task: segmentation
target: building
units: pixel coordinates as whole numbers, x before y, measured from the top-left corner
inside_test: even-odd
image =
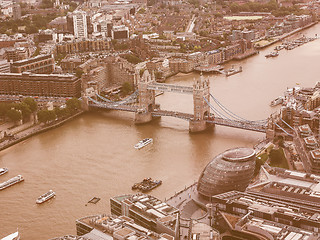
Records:
[[[311,207],[304,206],[296,202],[294,203],[283,198],[281,200],[275,199],[274,195],[260,194],[252,192],[245,192],[231,191],[213,196],[212,195],[213,215],[214,222],[218,229],[231,230],[233,234],[241,239],[291,239],[299,239],[314,240],[319,239],[320,222],[319,210]]]
[[[55,64],[54,59],[52,54],[48,54],[50,55],[39,55],[35,57],[18,61],[11,63],[11,64],[10,68],[12,73],[21,73],[26,71],[34,73],[42,73],[49,74],[53,72],[54,70]]]
[[[112,39],[125,39],[129,38],[129,28],[123,25],[119,26],[113,26],[112,28],[111,35]]]
[[[34,74],[27,72],[23,73],[0,73],[0,94],[5,95],[12,95],[35,96],[58,97],[77,97],[77,98],[81,96],[81,80],[72,75],[48,74]]]
[[[67,16],[67,26],[69,31],[74,34],[75,38],[87,38],[88,36],[88,27],[87,16],[86,12],[77,10],[72,13],[69,13]]]
[[[11,62],[11,61],[15,62],[16,61],[27,59],[30,55],[28,49],[24,47],[14,47],[12,48],[7,48],[5,51],[7,59],[7,61]]]
[[[188,73],[192,71],[193,71],[194,67],[194,62],[192,61],[188,61],[185,59],[170,59],[169,62],[170,71],[174,73],[182,72],[184,73]]]
[[[13,8],[12,6],[13,19],[16,20],[21,18],[21,8],[18,2],[14,1]]]
[[[90,240],[99,239],[112,240],[110,239],[119,240],[124,240],[126,239],[131,240],[135,239],[148,240],[173,240],[175,238],[165,233],[158,234],[154,232],[149,229],[145,228],[138,224],[131,218],[126,216],[122,216],[108,215],[103,214],[101,215],[92,216],[81,218],[76,221],[77,235]]]
[[[0,73],[10,73],[10,64],[9,62],[5,60],[1,60],[0,63]]]
[[[73,41],[63,42],[60,43],[56,45],[56,52],[59,54],[68,54],[85,52],[89,52],[102,51],[110,49],[110,39],[106,38],[101,38],[103,39],[78,39]]]
[[[179,210],[160,200],[150,195],[140,194],[136,194],[134,195],[125,195],[114,197],[110,199],[111,213],[117,216],[123,215],[130,218],[134,220],[135,223],[145,228],[158,233],[165,233],[179,240]]]
[[[235,190],[244,191],[248,185],[254,173],[256,156],[254,150],[249,148],[234,148],[236,149],[231,149],[224,152],[215,157],[205,168],[202,172],[199,178],[197,189],[198,193],[205,199],[209,199],[214,195],[228,191]]]
[[[68,57],[61,60],[61,68],[64,73],[74,73],[78,67],[82,64],[83,64],[83,59],[79,58],[68,58]]]

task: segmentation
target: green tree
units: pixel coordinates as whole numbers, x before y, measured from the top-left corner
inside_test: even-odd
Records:
[[[0,117],[3,117],[1,118],[5,117],[7,112],[10,108],[9,104],[5,103],[0,103]]]
[[[38,110],[37,117],[38,115],[38,120],[43,123],[47,123],[56,119],[56,115],[54,111],[46,110],[40,110],[39,112]]]
[[[121,87],[122,92],[124,95],[128,95],[133,89],[132,85],[128,82],[124,82],[122,85],[122,89]]]
[[[29,118],[32,112],[30,109],[30,108],[26,103],[22,102],[17,104],[16,103],[15,109],[20,110],[22,114],[22,118],[25,119]]]
[[[34,99],[35,98],[28,97],[26,98],[25,99],[24,97],[23,102],[28,105],[31,111],[31,112],[35,112],[37,109],[38,108],[37,103]]]
[[[21,112],[13,108],[11,109],[9,109],[6,114],[9,118],[10,120],[14,122],[18,121],[22,119],[22,115]]]
[[[79,108],[80,110],[81,105],[80,101],[76,98],[71,98],[73,99],[68,99],[66,102],[66,106],[68,110],[72,113],[76,112]]]

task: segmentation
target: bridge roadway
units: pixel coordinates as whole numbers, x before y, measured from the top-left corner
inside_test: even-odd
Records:
[[[155,90],[167,92],[185,93],[186,94],[193,94],[193,87],[186,86],[182,86],[170,84],[164,84],[155,82],[151,82],[153,83],[148,84],[147,89],[150,90]]]
[[[222,118],[212,115],[211,116],[206,118],[205,121],[208,123],[215,123],[213,124],[224,126],[236,128],[253,131],[265,133],[267,128],[267,124],[258,124],[257,122],[243,121],[231,120]],[[192,114],[175,111],[162,110],[158,109],[160,110],[156,110],[152,111],[152,116],[157,117],[161,116],[165,116],[174,117],[189,121],[194,119],[194,115]],[[90,106],[100,108],[108,109],[113,110],[117,110],[133,112],[137,112],[139,108],[139,106],[135,105],[116,105],[118,104],[92,103],[91,101]]]
[[[259,124],[255,122],[243,121],[231,120],[218,117],[212,115],[212,116],[204,120],[208,123],[213,123],[217,125],[232,127],[242,129],[265,133],[267,128],[267,125],[261,124]],[[193,120],[194,115],[192,114],[185,113],[174,111],[161,110],[157,110],[152,112],[152,116],[169,116],[178,118],[186,120]]]
[[[101,108],[105,109],[116,110],[132,112],[137,112],[139,106],[133,105],[119,105],[115,104],[99,103],[100,104],[91,102],[89,105],[91,107]]]

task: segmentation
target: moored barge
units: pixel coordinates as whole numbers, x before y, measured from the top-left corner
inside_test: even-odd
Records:
[[[144,178],[142,182],[136,183],[132,186],[132,190],[137,190],[135,189],[142,191],[142,192],[146,192],[151,190],[161,185],[162,183],[162,181],[160,180],[154,180],[151,178]]]

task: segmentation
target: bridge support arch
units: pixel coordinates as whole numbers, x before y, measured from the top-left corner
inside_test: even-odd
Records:
[[[194,111],[194,115],[193,119],[189,121],[189,132],[193,133],[198,132],[205,131],[208,127],[208,123],[207,123],[205,118],[209,116],[210,116],[210,107],[205,100],[210,101],[210,92],[209,81],[204,79],[203,75],[201,74],[199,79],[195,81],[195,82],[193,86],[193,95]]]
[[[148,89],[148,84],[155,81],[155,77],[153,73],[152,75],[147,71],[149,70],[145,70],[142,76],[139,80],[138,84],[139,98],[139,109],[136,111],[135,116],[135,123],[138,124],[147,123],[151,121],[152,119],[152,112],[155,106],[155,91],[153,90]]]

